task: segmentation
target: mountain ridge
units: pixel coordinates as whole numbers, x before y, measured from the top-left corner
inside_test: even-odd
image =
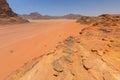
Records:
[[[29,14],[27,14],[19,15],[25,19],[31,19],[35,20],[44,19],[77,19],[81,17],[83,15],[77,14],[69,14],[61,16],[53,16],[47,15],[43,15],[37,12],[33,12]]]

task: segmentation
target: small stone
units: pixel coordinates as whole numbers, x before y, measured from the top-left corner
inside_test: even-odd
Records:
[[[97,50],[93,49],[91,49],[91,52],[99,52]]]
[[[53,76],[58,77],[58,72],[55,72],[53,75]]]
[[[61,64],[60,64],[58,60],[54,60],[56,61],[53,61],[52,66],[53,64],[53,69],[58,72],[63,72],[63,68]]]
[[[68,56],[66,56],[64,57],[65,61],[66,61],[70,63],[73,63],[73,60]]]

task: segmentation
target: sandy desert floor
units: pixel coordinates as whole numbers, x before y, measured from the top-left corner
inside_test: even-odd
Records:
[[[55,45],[69,36],[77,36],[81,29],[87,27],[75,22],[75,20],[38,20],[36,21],[31,21],[31,23],[22,24],[14,25],[0,25],[0,80],[1,80],[6,77],[6,76],[20,67],[25,63],[30,60],[34,58],[42,55],[45,53],[46,53],[54,47],[57,46]]]

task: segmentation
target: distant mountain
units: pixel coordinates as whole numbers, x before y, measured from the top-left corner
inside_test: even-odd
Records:
[[[35,12],[33,13],[28,14],[30,15],[26,14],[21,15],[23,18],[28,19],[37,19],[43,16],[37,12]]]
[[[24,14],[20,16],[26,19],[34,19],[32,20],[36,19],[34,20],[39,19],[77,19],[81,17],[83,15],[77,14],[69,14],[61,16],[55,16],[45,15],[41,15],[41,14],[37,12],[33,12],[29,14]]]
[[[64,15],[63,18],[72,19],[77,19],[83,16],[79,14],[66,14],[68,15]]]

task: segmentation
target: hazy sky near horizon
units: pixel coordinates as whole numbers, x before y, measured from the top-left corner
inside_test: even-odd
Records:
[[[21,14],[28,14],[32,12],[38,12],[44,15],[62,15],[72,13],[86,15],[97,15],[105,13],[118,14],[120,13],[120,0],[7,0],[11,7],[14,11],[15,12]]]

